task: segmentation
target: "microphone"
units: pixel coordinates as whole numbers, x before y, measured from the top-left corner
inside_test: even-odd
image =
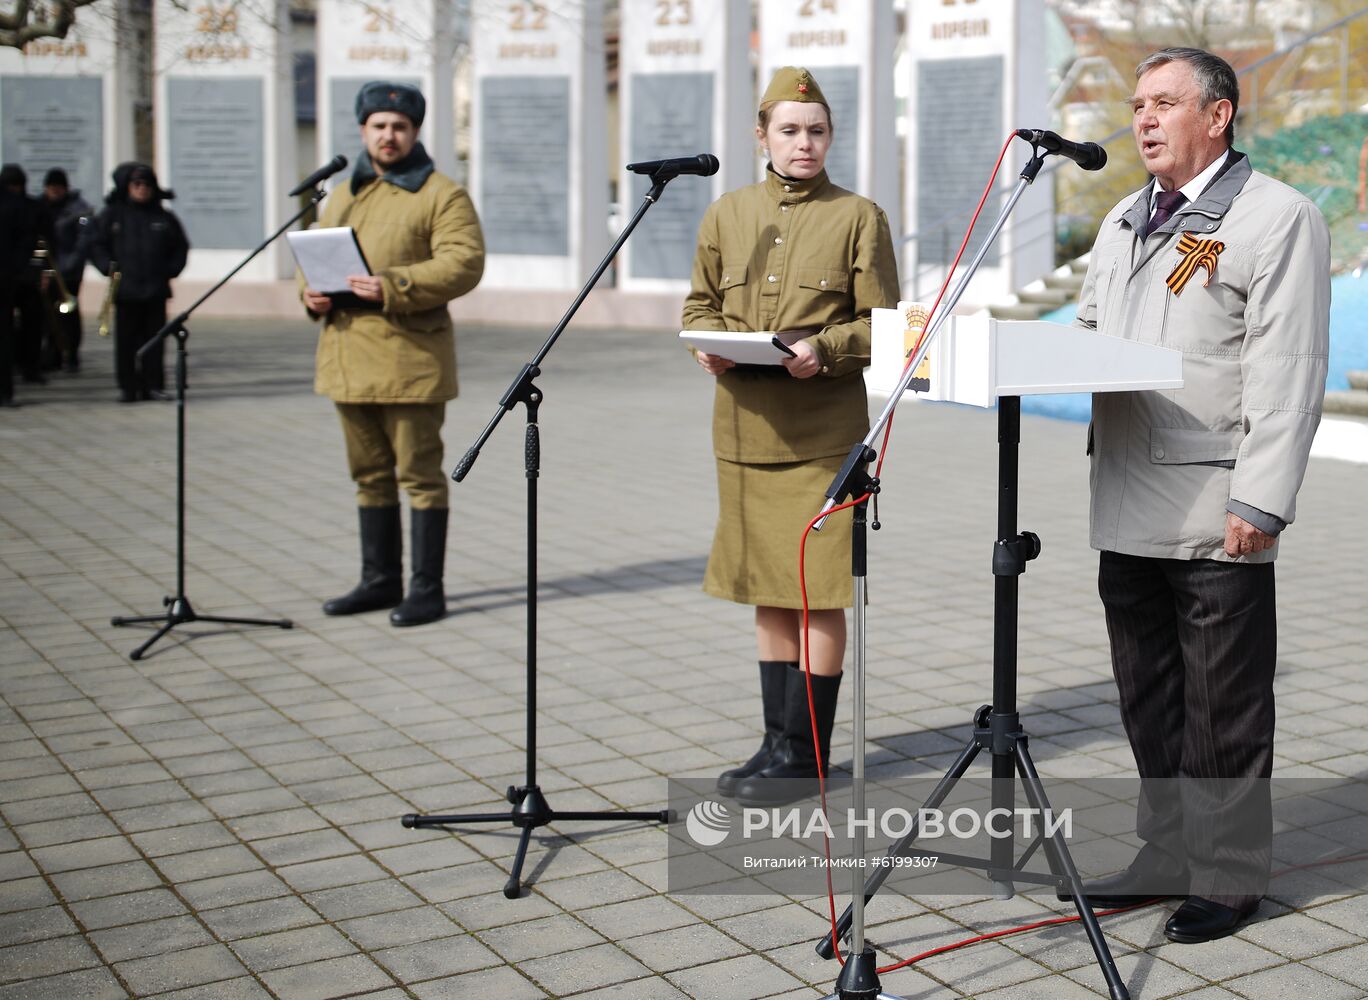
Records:
[[[630,172],[649,175],[658,179],[668,179],[681,175],[711,176],[719,170],[719,162],[716,156],[708,153],[702,153],[695,156],[655,160],[628,164],[626,168]]]
[[[1102,169],[1108,161],[1105,149],[1095,142],[1077,143],[1064,139],[1052,131],[1017,129],[1015,135],[1041,148],[1045,152],[1061,155],[1071,160],[1084,170],[1091,171]]]
[[[288,193],[288,197],[295,197],[314,187],[326,179],[346,168],[348,161],[344,155],[337,155],[329,162],[316,170],[298,184]]]

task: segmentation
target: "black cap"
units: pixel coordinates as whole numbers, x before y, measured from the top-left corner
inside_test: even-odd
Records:
[[[27,175],[21,166],[16,163],[8,163],[0,167],[0,187],[17,187],[21,189],[25,188],[27,183]]]
[[[55,167],[48,170],[44,176],[43,185],[45,187],[55,185],[66,187],[70,187],[68,176],[65,170],[59,167]]]

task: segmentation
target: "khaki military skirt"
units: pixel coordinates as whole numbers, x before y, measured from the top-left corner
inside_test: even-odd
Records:
[[[825,492],[843,463],[845,454],[799,462],[778,464],[749,464],[718,460],[719,516],[702,589],[708,594],[742,604],[786,608],[802,608],[798,569],[799,546],[805,526],[822,508]],[[847,509],[830,517],[821,531],[808,533],[805,564],[809,608],[814,610],[844,608],[852,606],[851,547],[851,513]]]

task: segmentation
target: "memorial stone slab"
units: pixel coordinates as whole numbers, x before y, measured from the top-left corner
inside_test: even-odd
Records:
[[[910,64],[907,143],[904,157],[906,228],[917,236],[909,241],[899,270],[908,294],[933,294],[957,252],[976,205],[1009,132],[1017,128],[1047,128],[1043,0],[947,0],[943,3],[910,5],[906,41]],[[1044,172],[1026,191],[977,274],[968,296],[978,302],[1003,298],[1050,271],[1054,265],[1054,206],[1051,174]],[[966,263],[975,254],[1029,156],[1029,146],[1017,141],[1009,151],[965,255]]]
[[[496,288],[576,289],[588,278],[608,247],[605,91],[602,13],[600,0],[550,0],[544,3],[474,0],[471,17],[471,64],[473,69],[471,189],[485,235],[487,256],[483,286]]]
[[[653,3],[623,4],[619,47],[622,169],[617,181],[617,216],[625,223],[640,206],[651,184],[647,177],[625,172],[626,163],[708,153],[718,156],[720,168],[714,177],[681,176],[670,183],[659,202],[652,206],[619,257],[619,286],[627,290],[681,293],[687,290],[699,225],[708,205],[724,192],[752,182],[755,176],[754,100],[748,54],[749,12],[747,5],[718,0],[659,0]]]
[[[30,40],[22,50],[0,47],[0,158],[22,165],[28,176],[28,193],[35,196],[41,192],[42,177],[52,167],[65,169],[72,187],[81,190],[86,199],[98,207],[109,184],[109,176],[115,163],[133,156],[132,102],[127,93],[130,77],[125,47],[117,43],[125,28],[120,4],[84,9],[65,39],[47,38]]]
[[[319,0],[317,7],[318,137],[318,160],[320,164],[341,153],[354,162],[361,148],[354,108],[355,96],[364,83],[378,79],[414,85],[423,93],[428,105],[419,137],[441,172],[451,175],[455,169],[452,11],[448,0]]]
[[[252,248],[266,235],[263,199],[265,166],[257,153],[264,117],[262,80],[256,79],[173,77],[167,80],[165,114],[168,120],[167,176],[180,190],[174,206],[194,247],[202,250]]]
[[[0,152],[5,163],[19,163],[29,176],[28,193],[36,196],[41,190],[42,178],[48,169],[55,167],[66,169],[71,185],[97,201],[104,175],[102,150],[104,145],[103,82],[100,77],[29,75],[0,77],[0,120],[4,127]]]
[[[168,0],[157,0],[154,11],[156,69],[155,114],[159,179],[178,196],[169,206],[181,218],[192,248],[183,278],[212,281],[225,273],[296,210],[286,193],[296,180],[293,97],[287,12],[282,2],[253,7],[238,0],[183,8]],[[292,259],[282,240],[276,242],[244,269],[238,280],[274,280],[293,273]]]

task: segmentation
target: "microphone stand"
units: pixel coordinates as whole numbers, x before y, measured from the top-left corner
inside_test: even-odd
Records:
[[[1032,759],[1016,703],[1018,578],[1041,550],[1038,536],[1016,530],[1020,414],[1020,396],[999,397],[998,534],[990,567],[995,577],[993,703],[976,711],[972,737],[922,807],[936,810],[982,750],[992,756],[992,805],[1011,814],[1015,803],[1014,777],[1019,774],[1028,803],[1043,817],[1051,808]],[[935,857],[941,862],[986,872],[1000,898],[1012,897],[1014,880],[1053,886],[1071,895],[1113,1000],[1130,999],[1088,899],[1064,836],[1057,828],[1048,838],[1043,829],[1015,862],[1013,839],[993,838],[990,859],[917,849],[919,821],[914,819],[908,832],[887,849],[887,857]],[[1032,157],[982,245],[936,317],[865,439],[854,447],[826,492],[825,515],[846,498],[878,493],[880,483],[866,469],[877,453],[873,447],[933,342],[1000,233],[1027,186],[1036,178],[1049,151],[1032,141]],[[871,1000],[882,998],[874,954],[864,940],[864,910],[893,869],[881,865],[865,880],[855,867],[851,903],[837,922],[837,934],[851,933],[851,951],[829,1000]],[[853,778],[855,815],[864,815],[864,683],[866,634],[864,501],[855,507],[852,562],[855,576]],[[1026,862],[1043,846],[1050,874],[1025,871]],[[835,944],[831,931],[815,946],[819,956],[832,958]],[[863,860],[863,827],[856,830],[856,854]]]
[[[327,194],[320,184],[314,189],[307,204],[269,236],[189,307],[167,322],[136,354],[141,363],[151,351],[169,337],[175,337],[177,344],[176,370],[177,436],[176,512],[177,531],[176,588],[174,596],[163,597],[164,613],[135,616],[116,616],[110,619],[112,626],[121,626],[160,623],[160,627],[151,637],[130,653],[130,660],[140,660],[151,646],[177,626],[195,622],[289,629],[294,626],[290,619],[264,619],[203,615],[196,611],[185,593],[185,544],[186,412],[189,332],[185,324],[193,312],[223,286],[266,248],[321,202]]]
[[[404,815],[400,822],[405,829],[506,822],[522,829],[514,861],[503,891],[506,898],[517,898],[521,893],[521,877],[532,833],[539,827],[563,821],[620,820],[669,823],[672,811],[556,811],[536,782],[537,750],[537,484],[540,462],[538,410],[544,396],[533,380],[541,374],[541,364],[588,295],[650,207],[658,201],[667,183],[677,175],[666,167],[651,176],[652,185],[643,202],[534,357],[524,365],[502,397],[490,421],[457,465],[451,477],[458,483],[463,481],[505,413],[521,402],[526,408],[525,471],[527,490],[526,677],[527,694],[526,713],[525,784],[506,788],[506,797],[512,808],[507,813]]]

